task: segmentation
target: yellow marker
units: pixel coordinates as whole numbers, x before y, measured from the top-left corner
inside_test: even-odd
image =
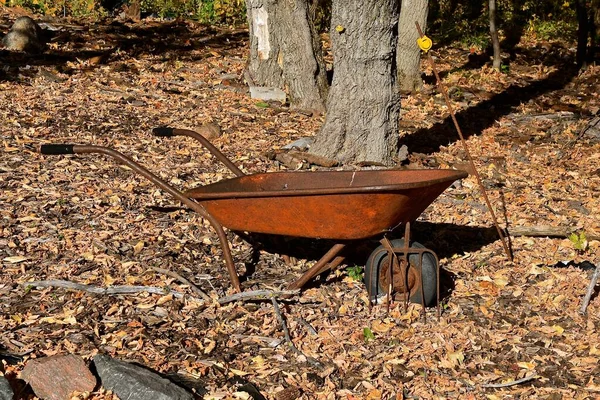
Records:
[[[422,37],[417,39],[417,43],[419,47],[422,51],[427,52],[431,49],[432,45],[432,40],[426,36],[424,36]]]
[[[346,30],[345,29],[343,26],[339,25],[338,24],[335,28],[335,29],[338,33],[342,33]]]

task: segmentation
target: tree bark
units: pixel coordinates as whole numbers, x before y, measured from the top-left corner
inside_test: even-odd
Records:
[[[293,108],[316,111],[321,113],[325,111],[325,102],[328,90],[328,85],[325,66],[322,53],[322,45],[311,17],[307,0],[283,0],[278,10],[278,29],[280,33],[282,66],[284,79],[290,98],[290,103]]]
[[[398,33],[398,39],[396,60],[398,73],[398,83],[400,91],[411,93],[420,90],[423,85],[420,66],[421,52],[416,42],[419,37],[419,35],[415,28],[415,22],[418,22],[424,32],[426,28],[428,9],[428,0],[402,0],[399,20]]]
[[[332,20],[331,39],[334,61],[334,72],[332,85],[328,94],[326,120],[321,130],[317,135],[311,150],[314,154],[334,159],[342,163],[371,162],[391,164],[398,151],[398,122],[400,106],[396,80],[395,48],[397,44],[398,0],[375,0],[367,2],[360,0],[334,0],[332,6]]]
[[[499,71],[501,66],[500,46],[499,37],[496,25],[496,0],[489,0],[489,19],[490,31],[493,49],[493,68]]]
[[[253,85],[278,88],[286,91],[289,95],[290,105],[294,108],[315,110],[321,112],[325,110],[325,100],[328,88],[320,41],[312,23],[309,19],[309,12],[307,0],[247,0],[247,13],[250,37],[250,59],[248,70]]]

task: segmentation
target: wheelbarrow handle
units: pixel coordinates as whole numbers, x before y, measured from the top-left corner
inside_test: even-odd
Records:
[[[115,150],[104,146],[61,144],[46,144],[40,146],[39,151],[41,154],[50,155],[75,154],[84,153],[97,153],[106,155],[127,166],[147,179],[161,189],[165,191],[209,221],[217,233],[223,252],[230,278],[234,287],[237,292],[241,292],[241,288],[229,246],[227,237],[221,224],[199,203],[187,197],[179,191],[138,163]]]
[[[74,145],[70,144],[46,144],[39,147],[39,152],[44,155],[55,155],[74,154]]]
[[[159,137],[186,136],[190,137],[198,141],[212,154],[218,159],[237,176],[242,176],[247,175],[241,170],[209,141],[203,136],[197,132],[191,130],[166,127],[159,127],[152,130],[153,135]]]

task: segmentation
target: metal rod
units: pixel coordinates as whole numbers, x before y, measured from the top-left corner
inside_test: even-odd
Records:
[[[438,87],[444,98],[453,122],[458,133],[472,169],[477,181],[497,231],[500,238],[506,254],[509,260],[513,262],[513,256],[506,242],[506,239],[499,225],[481,178],[475,166],[474,161],[471,155],[467,144],[459,124],[457,120],[447,92],[446,88],[439,75],[433,59],[430,53],[426,52],[428,60],[435,75]],[[418,22],[415,22],[420,38],[425,37]]]
[[[202,135],[192,130],[171,128],[156,128],[153,133],[157,136],[185,136],[190,137],[198,141],[212,154],[227,167],[237,176],[242,176],[247,175],[241,170],[209,141]]]
[[[311,279],[320,273],[321,269],[325,266],[331,261],[345,248],[345,244],[338,243],[338,244],[333,245],[331,249],[312,267],[307,271],[296,281],[289,285],[288,289],[292,290],[301,288]]]
[[[228,240],[221,224],[200,204],[188,198],[179,191],[141,165],[113,149],[101,146],[81,145],[73,145],[73,153],[98,153],[107,155],[126,165],[130,168],[150,181],[157,186],[162,189],[209,221],[217,233],[224,255],[227,268],[233,287],[237,292],[241,292],[241,287],[230,250]]]

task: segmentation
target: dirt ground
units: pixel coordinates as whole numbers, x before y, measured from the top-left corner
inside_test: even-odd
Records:
[[[594,267],[600,263],[600,123],[600,66],[576,71],[572,44],[525,38],[510,56],[509,70],[499,74],[484,64],[489,60],[458,46],[435,49],[435,56],[474,158],[502,226],[520,231],[549,226],[566,234],[586,232],[576,238],[519,236],[510,238],[515,262],[508,261],[472,175],[440,196],[413,225],[413,238],[437,252],[443,272],[442,316],[438,322],[432,307],[423,321],[420,306],[395,302],[388,312],[385,306],[368,307],[366,288],[341,268],[312,282],[298,297],[278,301],[298,354],[285,344],[269,346],[285,336],[270,301],[240,302],[219,306],[215,299],[232,293],[217,236],[207,223],[129,169],[101,155],[42,156],[34,150],[44,142],[106,145],[126,154],[178,188],[190,188],[230,177],[231,173],[189,138],[155,139],[149,132],[158,125],[197,129],[208,123],[219,125],[222,134],[212,142],[247,173],[270,172],[286,168],[264,155],[301,137],[315,135],[324,119],[295,111],[283,105],[251,100],[242,78],[247,56],[247,32],[178,22],[107,23],[88,26],[76,21],[55,21],[62,28],[44,55],[1,54],[0,84],[0,346],[15,357],[5,358],[5,374],[13,380],[29,359],[73,353],[88,359],[99,352],[138,363],[184,381],[205,398],[249,398],[240,388],[254,386],[267,398],[344,399],[591,399],[600,397],[600,299],[594,294],[585,315],[578,313]],[[427,64],[423,62],[426,84],[422,93],[402,98],[401,143],[409,148],[409,168],[464,168],[466,157]],[[298,262],[287,267],[280,254],[254,250],[234,234],[228,234],[244,290],[283,288],[316,261],[320,243],[291,243]],[[95,286],[138,285],[166,288],[164,294],[100,295],[58,288],[30,288],[26,282],[57,279]],[[152,268],[168,269],[186,277],[215,300],[212,304],[199,303],[190,287]],[[89,398],[110,399],[115,397],[101,389]],[[378,244],[374,239],[356,247],[372,249]],[[364,265],[361,251],[349,266]]]

